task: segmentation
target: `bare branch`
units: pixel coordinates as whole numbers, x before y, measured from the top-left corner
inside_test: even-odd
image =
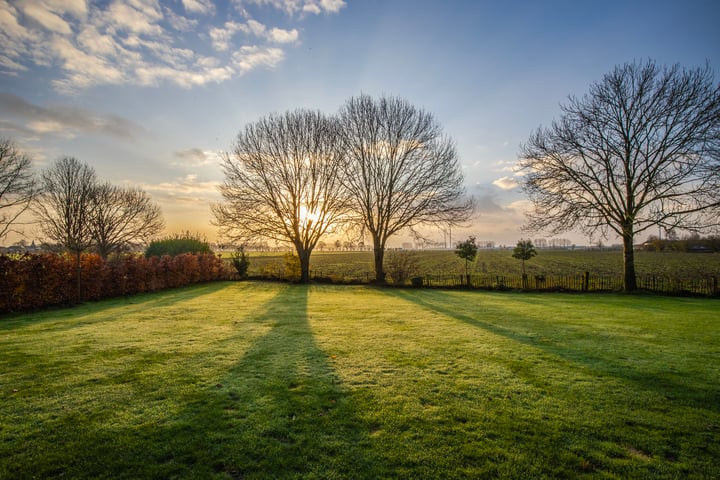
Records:
[[[122,188],[107,183],[96,186],[92,199],[93,205],[90,225],[95,248],[102,257],[106,258],[113,252],[118,253],[133,243],[146,243],[163,230],[164,224],[160,207],[152,201],[149,195],[141,189],[135,188]]]
[[[38,193],[38,185],[32,170],[30,157],[20,152],[14,144],[8,139],[0,139],[0,238],[4,238],[11,230],[13,225],[17,223],[18,218],[26,211]]]

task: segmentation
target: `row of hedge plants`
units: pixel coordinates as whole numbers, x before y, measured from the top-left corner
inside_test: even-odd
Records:
[[[196,283],[232,279],[237,275],[229,264],[211,253],[201,253],[159,257],[125,256],[105,261],[97,254],[82,254],[80,272],[76,269],[73,256],[51,254],[28,254],[16,256],[0,255],[0,313],[34,310],[48,307],[129,295],[179,287]]]

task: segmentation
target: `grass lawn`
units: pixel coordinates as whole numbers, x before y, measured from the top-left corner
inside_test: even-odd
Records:
[[[88,304],[74,308],[0,318],[0,478],[548,478],[720,478],[720,304],[717,300],[613,295],[566,295],[396,289],[243,282],[209,284],[160,293]]]

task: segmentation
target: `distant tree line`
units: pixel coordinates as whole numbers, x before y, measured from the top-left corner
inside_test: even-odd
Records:
[[[642,244],[642,249],[646,251],[668,251],[691,252],[701,253],[708,252],[720,253],[720,235],[714,235],[702,237],[698,234],[693,234],[678,238],[662,239],[658,236],[652,235],[648,237],[647,241]]]

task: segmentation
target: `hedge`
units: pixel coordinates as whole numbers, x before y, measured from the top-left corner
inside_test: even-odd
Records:
[[[79,296],[75,257],[55,254],[27,254],[19,256],[0,255],[0,313],[23,311],[87,301],[179,287],[195,283],[231,279],[235,272],[221,259],[212,254],[184,254],[173,257],[167,256],[146,258],[142,256],[127,256],[106,261],[96,254],[83,254],[81,259]]]

